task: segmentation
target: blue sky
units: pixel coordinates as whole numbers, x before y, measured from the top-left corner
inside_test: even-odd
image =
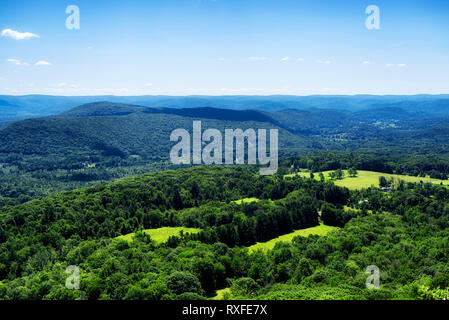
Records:
[[[22,94],[93,95],[105,94],[126,95],[157,94],[181,95],[204,94],[218,95],[239,94],[291,94],[298,95],[321,94],[386,94],[449,93],[449,1],[420,1],[370,1],[216,0],[83,1],[79,0],[65,1],[0,1],[0,94]],[[80,30],[68,30],[65,26],[67,5],[77,5],[80,10]],[[367,30],[365,7],[376,4],[380,10],[380,30]]]

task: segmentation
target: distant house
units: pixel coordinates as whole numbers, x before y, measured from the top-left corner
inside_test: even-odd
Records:
[[[383,187],[380,189],[384,192],[392,192],[392,189],[389,187]]]

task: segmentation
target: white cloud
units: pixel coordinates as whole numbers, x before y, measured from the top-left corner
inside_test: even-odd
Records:
[[[253,56],[248,58],[250,60],[261,60],[259,61],[263,60],[266,60],[266,57]]]
[[[298,62],[303,62],[304,60],[304,58],[300,58],[302,57],[298,58],[297,59]]]
[[[144,86],[147,87],[152,87],[153,85],[153,83],[148,82],[147,84],[146,82]]]
[[[288,58],[290,57],[286,56],[282,58],[281,57],[281,61],[287,61],[290,59]]]
[[[362,64],[366,65],[371,63],[368,61],[364,61],[363,60]]]
[[[77,84],[72,84],[64,82],[61,82],[56,85],[59,88],[77,88],[80,86]]]
[[[52,64],[50,62],[42,60],[41,60],[37,62],[36,61],[35,66],[51,66]]]
[[[329,64],[332,62],[329,60],[317,60],[316,62],[320,64]]]
[[[12,38],[16,40],[22,40],[32,38],[40,38],[40,36],[39,35],[28,32],[21,32],[10,29],[4,29],[1,34],[1,36],[8,37]]]
[[[339,89],[335,88],[322,88],[320,91],[323,93],[334,93],[339,91]]]
[[[15,65],[22,66],[27,66],[30,65],[26,62],[22,62],[21,60],[15,59],[9,58],[11,59],[7,59],[7,61]]]
[[[385,65],[388,67],[398,67],[403,68],[401,67],[406,67],[406,63],[405,65],[404,63],[398,64],[389,63]]]
[[[221,57],[217,59],[219,60],[217,61],[225,61],[225,58]]]

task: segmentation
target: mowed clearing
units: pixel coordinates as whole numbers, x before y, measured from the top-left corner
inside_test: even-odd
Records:
[[[271,203],[274,201],[270,199],[265,199],[263,200],[253,197],[249,198],[245,198],[233,201],[234,203],[239,204],[246,204],[256,202],[263,201],[267,201]]]
[[[216,295],[208,299],[211,300],[224,300],[226,294],[231,294],[231,292],[230,288],[223,288],[225,289],[216,290]]]
[[[257,202],[260,200],[257,198],[251,197],[253,198],[246,198],[233,201],[234,203],[239,204],[255,202]]]
[[[402,180],[406,182],[419,183],[422,181],[424,183],[428,182],[432,183],[437,184],[449,185],[449,180],[434,179],[427,177],[419,177],[403,175],[391,174],[370,171],[358,170],[358,173],[356,177],[350,177],[347,170],[344,170],[345,175],[343,179],[339,180],[332,180],[337,186],[346,187],[353,190],[367,188],[372,186],[379,187],[379,177],[383,176],[387,179],[393,178]],[[326,180],[331,180],[329,176],[330,171],[324,171],[323,174]],[[306,172],[299,172],[297,174],[306,177],[310,177],[310,173]],[[314,173],[314,179],[319,180],[319,173]],[[295,174],[290,174],[283,177],[291,177],[297,175]]]
[[[193,234],[198,233],[203,230],[197,228],[177,227],[161,227],[163,228],[151,229],[147,229],[142,231],[149,234],[152,240],[157,243],[163,243],[167,241],[171,236],[179,236],[182,230],[184,234],[188,233]],[[128,234],[116,237],[116,239],[127,240],[125,241],[132,242],[135,233]]]
[[[321,225],[309,228],[297,230],[291,233],[285,234],[265,242],[259,242],[249,247],[248,248],[250,252],[255,251],[260,249],[266,251],[273,249],[277,242],[291,242],[294,237],[299,236],[306,237],[310,235],[316,235],[323,236],[327,234],[332,231],[339,229],[338,227],[329,226],[321,224]]]

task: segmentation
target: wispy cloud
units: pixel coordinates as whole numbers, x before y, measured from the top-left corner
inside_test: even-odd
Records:
[[[326,94],[338,92],[340,90],[336,88],[323,88],[320,90],[323,94],[328,93]]]
[[[10,29],[6,29],[2,30],[1,36],[8,37],[12,38],[16,40],[22,40],[32,38],[40,38],[40,36],[36,34],[29,32],[21,32]]]
[[[290,59],[288,58],[290,57],[286,56],[282,58],[281,57],[281,61],[287,61]]]
[[[298,62],[302,62],[306,59],[300,57],[298,58],[297,59]]]
[[[47,61],[41,60],[37,62],[36,61],[35,66],[50,66],[53,64]]]
[[[147,87],[152,87],[153,85],[153,83],[147,82],[149,83],[145,83],[144,86]]]
[[[7,61],[15,65],[22,66],[27,66],[30,65],[26,62],[20,61],[22,60],[15,59],[9,58],[11,59],[7,59]]]
[[[72,84],[64,82],[61,82],[57,84],[57,87],[60,88],[77,88],[80,86],[77,84]]]
[[[370,62],[366,60],[361,63],[365,65],[371,64],[370,63]]]
[[[225,61],[225,58],[221,57],[216,60],[220,61]]]
[[[316,60],[317,63],[322,64],[329,64],[332,62],[329,60],[323,60],[320,59]]]
[[[268,59],[266,57],[256,56],[251,56],[253,57],[248,57],[249,60],[258,60],[260,61]]]
[[[396,64],[389,63],[385,65],[388,67],[397,67],[401,68],[406,67],[406,64],[405,63],[397,64]]]

